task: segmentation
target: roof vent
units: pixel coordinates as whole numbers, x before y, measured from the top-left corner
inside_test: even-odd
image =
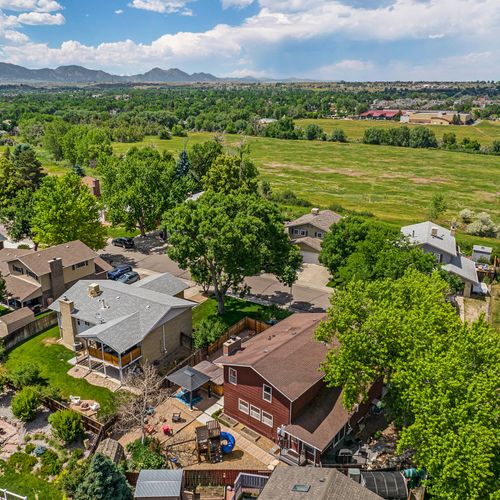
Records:
[[[148,303],[148,305],[146,305],[146,308],[149,309],[151,307]]]
[[[319,215],[320,210],[318,209],[320,208],[312,208],[311,210],[311,214],[315,216],[318,215]]]
[[[88,296],[92,298],[95,297],[96,297],[101,294],[101,291],[98,283],[92,283],[88,285]]]
[[[431,229],[431,234],[433,237],[437,237],[438,235],[438,228],[435,226],[434,225]]]

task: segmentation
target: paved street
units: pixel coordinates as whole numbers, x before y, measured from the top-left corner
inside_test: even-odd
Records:
[[[289,305],[292,309],[311,312],[325,310],[329,304],[329,299],[332,289],[324,285],[329,280],[324,270],[318,266],[308,266],[292,289],[292,295],[290,295],[290,288],[279,283],[274,276],[266,274],[250,277],[246,281],[251,288],[251,300],[273,303],[284,306]],[[183,279],[190,280],[189,272],[183,270],[165,254],[166,244],[159,238],[149,236],[145,238],[136,238],[136,247],[133,251],[109,245],[100,253],[111,264],[129,263],[135,267],[154,272],[168,272]]]

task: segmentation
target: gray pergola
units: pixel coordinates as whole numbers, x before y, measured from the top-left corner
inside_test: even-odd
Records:
[[[195,390],[201,387],[206,383],[210,381],[210,377],[199,371],[189,366],[186,366],[178,370],[171,374],[166,377],[169,381],[183,388],[190,392],[190,408],[192,408],[192,395]]]

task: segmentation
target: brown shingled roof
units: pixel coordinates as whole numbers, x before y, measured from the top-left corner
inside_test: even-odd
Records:
[[[62,258],[63,269],[87,260],[92,260],[98,257],[98,254],[79,240],[70,242],[54,246],[36,252],[32,251],[30,253],[19,256],[18,259],[22,263],[38,276],[41,276],[50,273],[49,261],[55,258]]]
[[[38,297],[42,296],[41,284],[29,276],[6,275],[4,278],[9,297],[19,300],[21,302]]]
[[[331,225],[339,222],[342,216],[330,210],[322,210],[317,214],[309,213],[302,216],[295,220],[286,223],[285,226],[288,227],[292,227],[305,224],[310,224],[326,232],[330,229]]]
[[[326,318],[326,313],[296,313],[249,340],[242,345],[242,349],[231,355],[219,358],[214,362],[227,365],[250,366],[258,373],[292,401],[297,398],[325,376],[320,369],[320,364],[325,358],[329,347],[314,339],[314,332],[321,320]]]
[[[33,311],[26,307],[25,307],[9,313],[1,317],[0,318],[0,323],[4,323],[7,328],[7,333],[10,333],[25,326],[34,320],[34,315]]]

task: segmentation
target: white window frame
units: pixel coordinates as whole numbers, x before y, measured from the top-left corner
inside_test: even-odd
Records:
[[[241,399],[238,399],[238,407],[239,411],[248,415],[250,406],[249,403]],[[245,408],[246,406],[246,410]]]
[[[323,238],[323,232],[316,232],[315,235],[317,238]]]
[[[261,420],[263,424],[269,426],[269,427],[273,427],[273,415],[269,413],[262,410],[262,413]]]
[[[228,375],[228,379],[229,383],[234,384],[232,385],[237,385],[237,371],[235,368],[229,367]]]
[[[262,391],[262,399],[267,402],[272,403],[272,388],[271,386],[267,384],[263,384]],[[269,389],[269,393],[266,393],[265,387]],[[269,399],[266,398],[266,396],[269,396]]]
[[[261,412],[260,408],[253,406],[255,405],[250,405],[250,409],[249,413],[250,417],[251,417],[259,421],[261,420]],[[252,413],[253,411],[253,415]]]
[[[293,233],[294,235],[298,235],[300,234],[299,230],[295,228],[294,230],[293,228]]]
[[[300,230],[300,235],[302,236],[306,236],[308,235],[308,231],[306,230]]]

